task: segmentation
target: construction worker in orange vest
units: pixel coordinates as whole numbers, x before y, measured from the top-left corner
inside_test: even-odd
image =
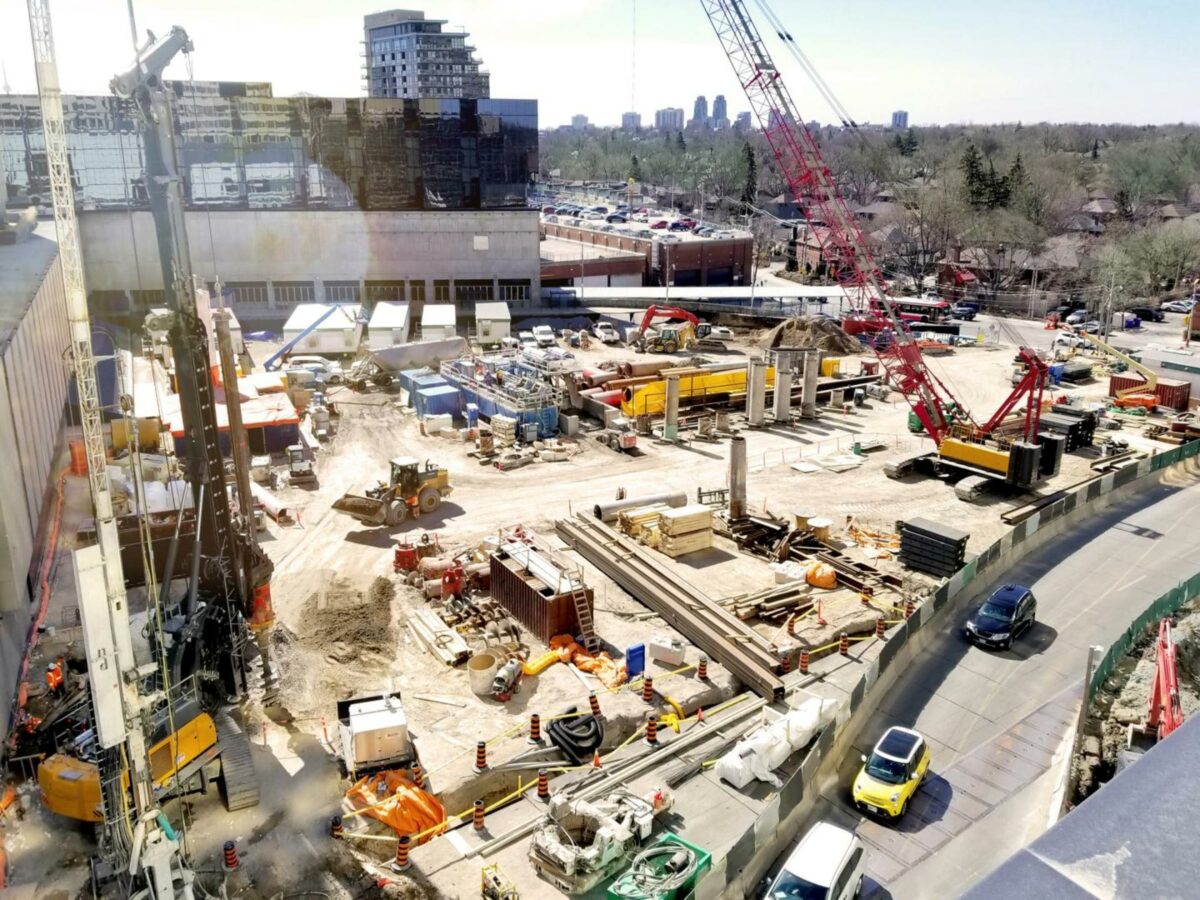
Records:
[[[63,659],[60,656],[56,661],[49,664],[46,673],[46,682],[50,695],[57,697],[62,695],[64,691]]]

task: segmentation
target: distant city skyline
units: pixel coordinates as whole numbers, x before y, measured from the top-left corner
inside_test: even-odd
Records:
[[[1193,0],[1148,0],[1135,4],[1098,4],[1075,0],[1012,0],[1001,13],[984,4],[959,4],[951,13],[932,0],[912,0],[903,4],[861,0],[812,17],[792,5],[776,6],[810,60],[858,122],[889,123],[892,110],[912,109],[911,125],[1019,121],[1165,123],[1200,120],[1195,88],[1200,82],[1200,19]],[[748,105],[700,6],[692,0],[526,0],[517,16],[511,5],[473,0],[402,4],[448,22],[447,32],[467,32],[491,78],[492,96],[537,99],[543,127],[563,125],[582,112],[594,123],[617,126],[623,112],[638,112],[647,124],[657,109],[680,107],[690,112],[696,95],[727,97],[731,119]],[[278,95],[365,96],[361,56],[363,16],[389,7],[375,0],[345,0],[337,5],[311,0],[259,0],[252,4],[213,3],[209,0],[137,0],[138,28],[162,34],[173,24],[186,28],[195,43],[193,62],[196,79],[271,82]],[[132,53],[126,5],[115,0],[51,3],[61,81],[65,93],[103,94],[113,73],[127,68]],[[0,55],[13,93],[33,93],[35,84],[25,3],[0,4]],[[827,105],[761,18],[758,24],[804,119],[835,120]],[[603,61],[603,80],[592,66],[555,64],[564,58]],[[182,59],[168,69],[168,78],[187,78]]]

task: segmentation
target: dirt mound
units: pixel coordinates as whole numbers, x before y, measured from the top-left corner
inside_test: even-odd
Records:
[[[351,588],[347,579],[336,579],[324,590],[315,592],[308,597],[301,612],[298,639],[311,647],[334,648],[341,644],[357,653],[366,652],[390,653],[395,647],[395,636],[391,620],[391,604],[395,594],[394,586],[388,578],[377,578],[366,593]]]
[[[828,318],[813,316],[796,316],[782,322],[770,330],[759,340],[758,345],[765,349],[773,349],[778,347],[816,349],[835,355],[847,355],[859,353],[863,348],[859,341],[845,333],[837,322]]]

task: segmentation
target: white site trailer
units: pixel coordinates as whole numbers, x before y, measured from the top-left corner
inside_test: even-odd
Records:
[[[383,349],[408,342],[409,318],[409,304],[380,301],[374,307],[368,325],[368,347],[373,350]]]
[[[420,339],[423,341],[448,339],[456,336],[456,307],[452,304],[426,304],[423,309],[421,324]]]
[[[480,344],[486,346],[500,344],[503,338],[511,336],[511,316],[507,302],[497,301],[495,302],[481,302],[476,305],[476,336]]]
[[[310,354],[330,356],[350,355],[356,353],[359,334],[358,320],[361,310],[360,304],[336,304],[337,308],[306,335],[291,350],[291,355]],[[330,305],[321,303],[299,304],[284,325],[283,336],[285,344],[300,335],[330,309]]]

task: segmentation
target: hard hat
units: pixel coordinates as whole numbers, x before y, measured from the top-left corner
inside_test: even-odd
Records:
[[[48,664],[47,669],[51,671],[55,669],[57,664],[52,662]]]

